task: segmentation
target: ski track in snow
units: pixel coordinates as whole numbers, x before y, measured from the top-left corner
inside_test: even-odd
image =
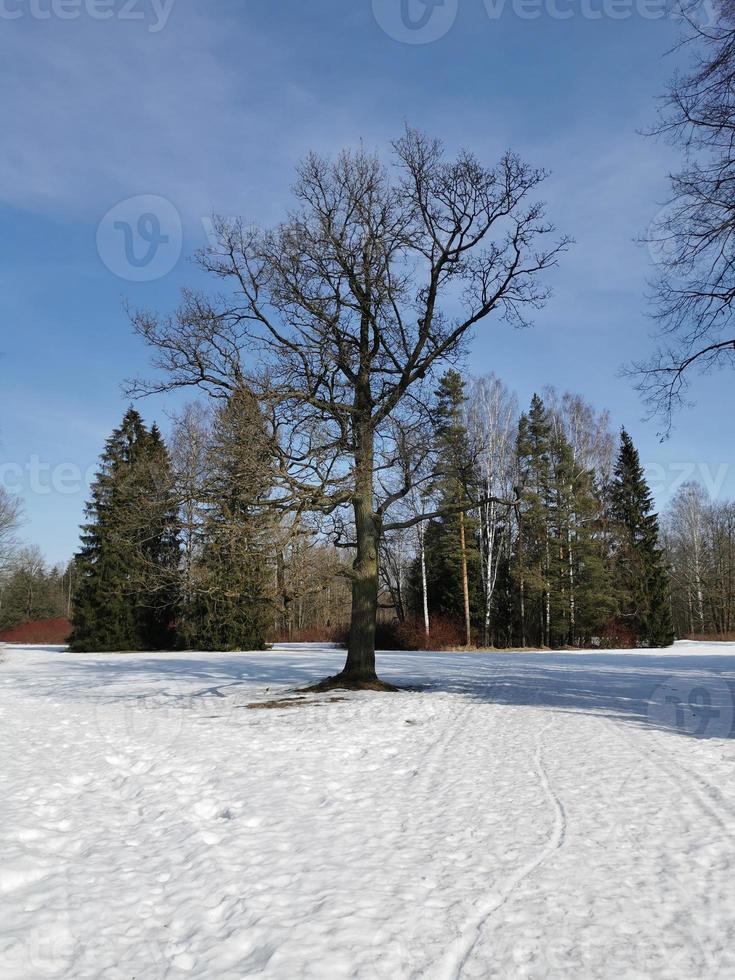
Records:
[[[549,724],[537,734],[534,761],[537,776],[550,805],[554,822],[547,842],[539,854],[518,869],[497,896],[487,897],[466,924],[462,934],[450,946],[444,962],[437,973],[437,980],[459,980],[477,942],[481,931],[492,915],[509,901],[520,884],[551,858],[563,844],[566,826],[566,819],[563,806],[551,786],[543,760],[543,736],[553,726]]]
[[[735,690],[735,645],[681,644],[669,651],[519,654],[381,654],[380,670],[388,680],[418,688],[394,695],[348,694],[342,703],[314,696],[306,706],[251,712],[246,704],[286,696],[292,688],[335,672],[342,653],[314,645],[284,646],[264,654],[71,655],[58,648],[5,648],[0,654],[0,971],[1,980],[240,980],[257,976],[275,980],[506,980],[733,980],[735,969],[735,742],[728,737]],[[709,690],[721,714],[706,738],[692,738],[662,711],[655,692],[687,690]]]

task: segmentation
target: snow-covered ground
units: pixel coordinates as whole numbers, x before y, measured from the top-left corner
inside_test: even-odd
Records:
[[[184,977],[231,980],[248,977],[389,980],[408,978],[735,978],[735,743],[732,739],[735,645],[679,644],[670,651],[563,654],[381,654],[381,675],[414,689],[397,694],[354,694],[271,710],[249,710],[247,704],[285,696],[286,690],[336,671],[344,654],[321,647],[279,647],[266,654],[71,655],[58,648],[0,650],[0,976],[5,980],[53,977],[146,980]]]

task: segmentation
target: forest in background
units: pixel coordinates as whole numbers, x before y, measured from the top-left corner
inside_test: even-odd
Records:
[[[434,391],[431,426],[415,436],[424,459],[418,485],[401,505],[407,526],[387,534],[381,544],[378,646],[428,648],[454,646],[531,647],[666,645],[674,635],[728,635],[735,627],[735,504],[710,500],[700,484],[684,483],[659,522],[638,456],[627,434],[615,431],[607,412],[599,412],[580,397],[548,388],[522,411],[514,394],[494,375],[468,380],[451,368]],[[265,417],[251,395],[241,393],[214,406],[191,402],[175,420],[168,441],[132,408],[107,442],[88,507],[80,552],[66,568],[47,568],[39,549],[6,545],[0,585],[0,631],[30,621],[72,616],[77,649],[261,648],[275,639],[345,640],[350,614],[349,549],[341,546],[346,530],[339,514],[325,518],[281,512],[273,506],[274,464]],[[412,526],[412,515],[429,512],[434,516]]]

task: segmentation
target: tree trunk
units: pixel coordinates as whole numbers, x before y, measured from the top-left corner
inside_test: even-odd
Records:
[[[498,566],[498,558],[497,553],[500,546],[498,539],[496,507],[494,503],[486,504],[480,514],[485,526],[483,534],[484,538],[485,561],[484,578],[484,604],[483,645],[490,646],[491,640],[491,620],[492,602],[497,578]],[[489,497],[492,488],[487,484],[486,491]]]
[[[526,621],[525,598],[525,577],[522,529],[520,515],[518,515],[518,539],[517,543],[518,555],[519,583],[520,616],[521,636],[521,646],[525,648],[526,644]]]
[[[567,527],[568,559],[569,604],[569,643],[574,646],[576,635],[576,611],[575,588],[574,559],[571,526]]]
[[[342,672],[331,682],[337,686],[389,689],[391,685],[384,685],[378,681],[375,668],[375,637],[378,603],[380,520],[373,510],[373,491],[374,439],[370,417],[369,396],[362,390],[355,400],[360,413],[357,424],[354,477],[355,483],[353,501],[356,541],[356,556],[353,564],[351,621],[346,662]]]
[[[546,534],[544,580],[545,591],[544,600],[544,632],[545,646],[550,648],[551,609],[550,591],[551,587],[550,580],[550,557],[549,534],[547,527]]]
[[[419,525],[420,562],[421,566],[423,615],[424,619],[424,630],[427,641],[430,635],[430,626],[428,600],[428,592],[426,566],[425,541],[425,530],[423,525]]]
[[[468,648],[471,644],[471,624],[468,579],[467,554],[466,549],[465,524],[465,516],[463,511],[460,511],[459,516],[460,533],[461,561],[463,595],[465,628],[465,641]]]
[[[367,499],[364,493],[357,493],[354,501],[357,553],[353,565],[351,621],[347,659],[342,674],[343,679],[356,683],[376,682],[377,678],[375,670],[375,637],[378,597],[378,554],[379,534],[376,519],[372,512],[372,492]]]

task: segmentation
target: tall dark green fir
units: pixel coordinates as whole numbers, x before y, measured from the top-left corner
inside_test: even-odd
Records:
[[[86,521],[82,529],[82,546],[75,558],[76,590],[73,615],[72,649],[80,651],[155,650],[172,645],[179,559],[177,511],[168,452],[155,425],[149,432],[137,411],[130,407],[119,426],[108,439],[86,509]]]
[[[611,492],[611,512],[615,527],[615,563],[621,618],[634,629],[641,643],[656,647],[669,646],[673,641],[674,635],[671,617],[668,575],[659,543],[659,523],[657,514],[653,510],[653,501],[637,451],[628,433],[623,428]]]

